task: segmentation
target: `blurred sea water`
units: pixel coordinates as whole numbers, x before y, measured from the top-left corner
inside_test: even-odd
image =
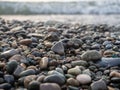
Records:
[[[120,12],[120,0],[74,0],[68,1],[70,0],[60,1],[59,2],[56,0],[52,0],[54,1],[46,2],[50,0],[48,0],[45,2],[36,2],[38,1],[34,2],[28,2],[23,0],[22,2],[18,2],[14,0],[14,2],[12,2],[9,0],[5,1],[4,0],[0,1],[0,14],[16,14],[14,15],[19,14],[90,14],[103,15],[114,14],[118,14],[119,16]],[[19,1],[21,0],[17,0]]]

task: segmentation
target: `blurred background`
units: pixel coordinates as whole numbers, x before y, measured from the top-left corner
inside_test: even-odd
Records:
[[[119,21],[120,7],[120,0],[0,0],[0,15],[8,18],[8,14],[10,19],[13,15],[19,18],[20,16],[18,15],[22,15],[22,19],[27,18],[31,18],[28,15],[32,15],[30,16],[35,17],[34,20],[38,20],[37,16],[40,20],[44,18],[45,19],[57,19],[62,20],[66,19],[72,21],[76,21],[87,19],[86,23],[87,22],[104,21],[104,23],[108,23],[109,22],[109,18],[112,22],[112,23],[116,23],[116,20]],[[27,15],[27,17],[25,16]],[[119,23],[118,21],[117,23]]]

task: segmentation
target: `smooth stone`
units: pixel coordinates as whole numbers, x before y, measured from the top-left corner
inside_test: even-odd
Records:
[[[116,71],[111,71],[109,76],[112,77],[116,77],[120,78],[120,73]]]
[[[7,83],[14,84],[14,82],[15,80],[13,75],[6,75],[8,74],[4,75],[4,79]]]
[[[56,68],[55,70],[60,73],[63,74],[64,74],[64,71],[60,68]]]
[[[79,81],[73,78],[69,78],[68,80],[67,78],[67,84],[73,86],[79,86]]]
[[[108,90],[106,83],[102,80],[97,81],[93,82],[90,86],[91,90]]]
[[[96,65],[100,67],[107,67],[120,66],[120,58],[102,58],[100,61],[96,62]]]
[[[37,79],[38,82],[43,82],[43,81],[46,76],[44,75],[40,75]]]
[[[76,77],[76,78],[80,83],[81,84],[89,84],[91,81],[92,80],[90,76],[86,74],[81,74]]]
[[[72,61],[71,64],[73,67],[78,66],[85,66],[85,67],[89,64],[85,61],[81,60],[76,60],[78,61]]]
[[[76,77],[70,74],[65,74],[65,76],[67,79],[70,78],[74,78]]]
[[[64,52],[64,48],[63,43],[59,41],[60,42],[58,42],[51,47],[51,49],[52,51],[61,55],[62,55],[66,52]]]
[[[9,90],[12,88],[11,84],[7,83],[2,83],[4,84],[0,84],[0,89]]]
[[[6,66],[6,69],[8,73],[12,74],[14,72],[18,65],[18,62],[13,60],[14,61],[9,61]]]
[[[48,57],[44,57],[40,60],[40,64],[39,64],[41,69],[47,69],[48,67],[48,60],[49,62]]]
[[[65,78],[63,78],[63,76],[56,74],[54,74],[52,75],[47,76],[44,78],[44,82],[55,83],[60,84],[58,85],[63,85],[65,82]]]
[[[35,73],[35,70],[31,69],[27,69],[29,70],[22,71],[19,76],[22,77],[30,75],[35,75],[36,71]]]
[[[19,43],[23,45],[29,45],[33,42],[32,41],[31,39],[22,39],[24,40],[20,40]]]
[[[23,81],[24,86],[27,88],[28,88],[29,83],[37,78],[37,76],[35,75],[28,75],[30,76],[26,76]]]
[[[82,72],[77,65],[75,68],[73,68],[69,69],[67,73],[73,75],[78,75],[82,73]]]
[[[15,60],[19,62],[27,60],[24,58],[26,57],[24,57],[19,54],[17,54],[15,55],[8,59],[10,60],[8,61]]]
[[[9,58],[14,55],[19,53],[20,52],[16,49],[10,49],[12,50],[8,50],[1,53],[1,57]]]
[[[113,45],[111,44],[107,44],[105,47],[105,49],[109,49],[113,48]]]
[[[97,61],[101,59],[102,57],[100,53],[98,51],[94,50],[90,50],[85,52],[81,55],[81,59],[83,60],[90,61]]]
[[[40,90],[40,83],[36,81],[31,81],[28,86],[28,90]]]
[[[17,77],[19,77],[20,73],[25,70],[24,69],[22,66],[18,65],[13,74]]]
[[[48,32],[57,32],[58,31],[57,28],[53,27],[49,27],[47,28]]]
[[[61,90],[60,86],[58,84],[54,83],[42,83],[40,86],[40,90]]]

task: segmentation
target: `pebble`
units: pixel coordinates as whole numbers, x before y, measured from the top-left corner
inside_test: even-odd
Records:
[[[40,85],[40,90],[61,90],[60,86],[58,84],[54,83],[44,83]]]
[[[30,82],[35,80],[37,77],[36,75],[30,75],[23,78],[23,83],[26,88],[28,88]]]
[[[108,88],[106,84],[103,80],[101,80],[93,82],[90,86],[91,90],[108,90]]]
[[[6,75],[8,74],[4,75],[4,79],[7,83],[14,84],[14,82],[15,80],[13,75]]]
[[[36,81],[31,81],[28,86],[28,90],[40,90],[40,83]]]
[[[89,84],[91,81],[92,80],[90,76],[86,74],[81,74],[76,77],[76,78],[79,82],[81,84]]]
[[[35,73],[35,70],[31,69],[27,69],[29,70],[22,71],[19,76],[22,77],[30,75],[35,75],[36,71]]]
[[[120,78],[120,73],[116,71],[112,71],[111,73],[110,71],[110,77],[116,77]]]
[[[9,61],[6,66],[6,69],[8,73],[12,74],[14,72],[18,65],[18,62],[13,60],[14,61]]]
[[[64,79],[61,75],[55,74],[51,75],[49,75],[44,78],[44,82],[55,83],[60,84],[58,85],[63,85],[65,82],[65,77]]]
[[[48,65],[48,60],[49,62],[48,57],[43,57],[40,61],[40,68],[43,69],[47,69]]]
[[[79,81],[73,78],[69,78],[68,80],[67,78],[67,84],[73,86],[79,86]]]
[[[23,39],[18,42],[22,45],[29,45],[33,42],[32,41],[31,39]]]
[[[102,58],[100,62],[99,60],[96,64],[98,65],[96,66],[103,67],[110,67],[119,66],[120,64],[120,58]]]
[[[88,66],[88,63],[86,61],[80,60],[76,60],[78,61],[72,61],[71,64],[73,67],[78,66],[84,66],[84,67]]]
[[[91,61],[97,61],[101,59],[102,57],[102,56],[98,51],[94,50],[89,50],[91,51],[87,51],[82,54],[81,57],[82,60]]]
[[[80,69],[78,68],[80,67],[75,66],[77,67],[69,69],[67,73],[73,75],[78,75],[82,73]]]
[[[12,50],[8,50],[1,53],[1,57],[8,58],[9,58],[14,55],[19,53],[20,52],[16,49],[10,49]]]
[[[9,90],[12,88],[11,84],[7,83],[2,83],[4,84],[0,84],[0,89]]]
[[[58,42],[51,47],[51,50],[54,51],[54,52],[59,54],[62,55],[66,52],[64,52],[64,47],[62,42],[58,41],[60,42]]]

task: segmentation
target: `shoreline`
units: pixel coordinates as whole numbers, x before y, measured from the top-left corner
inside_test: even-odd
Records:
[[[37,22],[40,21],[46,21],[50,20],[53,21],[66,22],[73,23],[88,24],[102,24],[115,25],[119,25],[120,23],[120,15],[1,15],[0,17],[5,19],[8,20],[21,20],[19,21],[29,20]]]

